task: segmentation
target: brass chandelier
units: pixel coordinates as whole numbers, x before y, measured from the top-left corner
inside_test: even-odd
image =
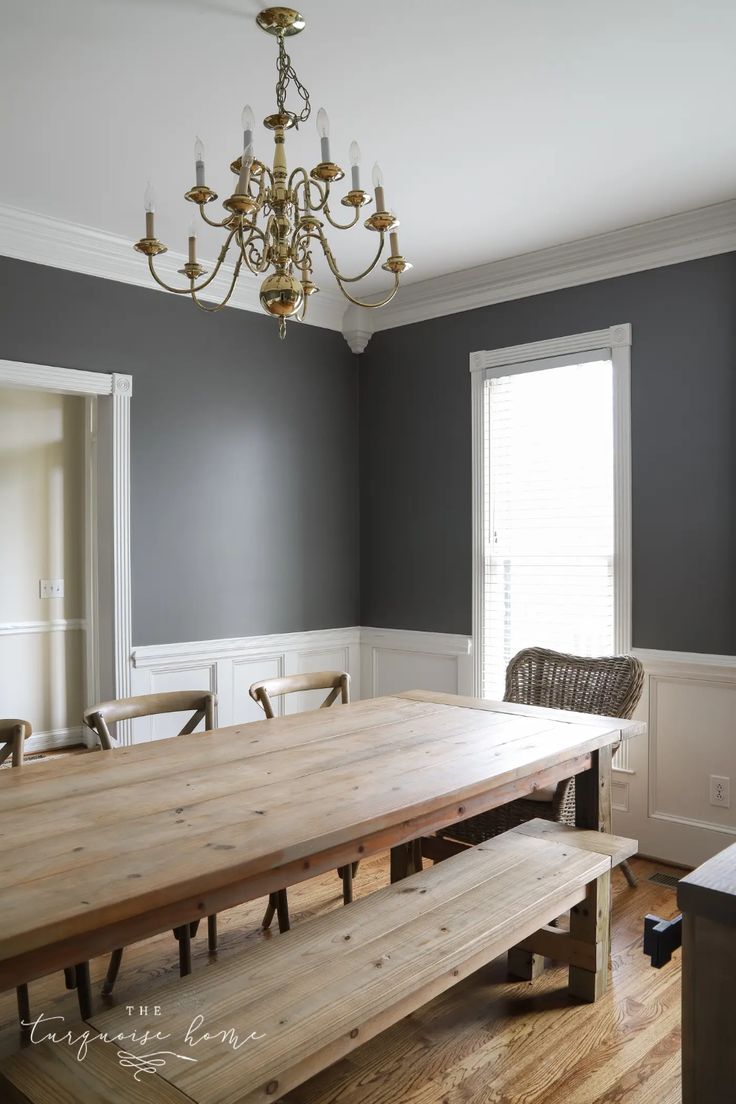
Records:
[[[279,320],[280,337],[285,337],[287,320],[304,321],[309,297],[319,290],[313,280],[312,246],[315,241],[321,248],[330,271],[347,300],[358,306],[374,309],[388,304],[398,291],[401,274],[412,267],[400,254],[397,231],[400,222],[386,209],[382,174],[378,164],[373,169],[375,210],[363,224],[378,237],[378,245],[372,264],[355,276],[340,273],[325,233],[325,222],[336,229],[347,230],[357,225],[361,209],[373,200],[360,186],[360,152],[356,141],[350,146],[351,188],[341,199],[341,204],[354,212],[346,224],[335,220],[330,207],[331,187],[346,175],[330,158],[329,121],[323,108],[317,113],[317,127],[321,142],[321,161],[309,172],[301,166],[288,173],[285,151],[285,131],[306,121],[312,113],[308,93],[299,80],[285,48],[285,38],[299,33],[306,24],[300,13],[288,7],[270,7],[255,17],[260,28],[278,38],[276,112],[264,118],[264,126],[272,132],[275,144],[272,168],[254,158],[253,137],[255,118],[249,105],[242,110],[243,152],[229,167],[238,177],[232,194],[222,204],[228,214],[220,221],[211,219],[204,208],[218,197],[205,183],[204,146],[199,138],[195,144],[196,184],[184,194],[187,200],[197,205],[205,224],[222,229],[226,235],[214,269],[210,274],[197,262],[196,224],[193,220],[188,239],[188,260],[179,271],[189,282],[184,288],[170,287],[155,271],[154,258],[167,250],[154,233],[154,200],[150,184],[145,193],[146,233],[133,248],[147,256],[152,277],[161,287],[176,294],[189,294],[200,309],[211,312],[224,308],[231,297],[243,265],[254,275],[269,273],[260,286],[260,303],[265,311]],[[357,284],[374,270],[383,256],[387,233],[389,237],[389,254],[381,267],[393,275],[393,287],[379,302],[363,301],[353,296],[345,285]],[[216,277],[233,246],[234,268],[227,292],[221,302],[208,306],[197,297]],[[301,101],[299,111],[290,109],[285,100],[292,84]]]

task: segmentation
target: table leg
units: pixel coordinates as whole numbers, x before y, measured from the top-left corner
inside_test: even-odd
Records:
[[[391,848],[390,869],[390,880],[392,884],[422,870],[421,840],[417,839]]]
[[[612,748],[608,746],[592,753],[592,763],[589,769],[577,775],[575,781],[576,815],[575,813],[576,826],[611,833],[611,776]]]

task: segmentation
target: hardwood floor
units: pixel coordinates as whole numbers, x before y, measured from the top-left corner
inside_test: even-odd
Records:
[[[677,914],[674,890],[647,881],[653,871],[666,868],[642,859],[631,861],[640,885],[631,891],[620,872],[614,872],[613,975],[610,993],[595,1006],[573,1004],[565,992],[566,968],[553,965],[534,983],[508,983],[505,974],[505,960],[497,960],[283,1099],[290,1104],[569,1104],[680,1104],[680,953],[662,970],[653,970],[641,950],[643,916],[650,911],[668,918]],[[127,949],[112,1004],[146,1004],[152,981],[176,975],[178,968],[177,944],[170,932]],[[220,960],[255,940],[278,937],[278,933],[264,935],[258,927],[266,902],[258,901],[219,915]],[[289,896],[293,923],[341,905],[341,882],[334,873],[290,889]],[[63,1015],[70,1021],[77,1018],[76,996],[65,990],[62,973],[30,985],[32,1014]],[[20,1046],[14,993],[0,994],[0,1055],[11,1053]],[[382,857],[362,862],[355,883],[356,898],[387,882],[389,864]],[[193,971],[206,970],[208,962],[206,924],[193,942]],[[96,1001],[106,966],[106,958],[90,964]]]

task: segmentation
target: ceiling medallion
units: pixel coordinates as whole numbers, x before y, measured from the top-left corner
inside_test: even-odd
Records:
[[[187,262],[180,271],[189,281],[183,289],[169,286],[156,273],[153,259],[167,249],[155,236],[154,221],[155,202],[150,184],[145,194],[146,232],[133,248],[147,256],[151,274],[158,284],[175,294],[188,294],[205,311],[221,310],[230,299],[243,266],[255,275],[266,275],[259,290],[262,309],[279,320],[280,337],[285,337],[287,320],[304,321],[309,297],[319,290],[313,281],[312,248],[317,243],[340,290],[351,303],[371,310],[388,304],[397,292],[402,273],[412,267],[400,254],[397,231],[400,222],[386,207],[381,169],[377,164],[373,169],[375,212],[364,221],[364,227],[378,235],[378,248],[370,266],[354,277],[341,274],[325,234],[325,223],[339,230],[348,230],[358,223],[361,209],[373,200],[360,186],[360,149],[355,141],[350,145],[351,188],[341,199],[341,204],[353,211],[347,223],[335,221],[330,208],[331,187],[345,177],[342,169],[330,159],[329,119],[323,108],[317,112],[317,128],[321,142],[321,161],[309,171],[300,166],[288,173],[285,150],[285,131],[306,121],[311,113],[309,94],[299,80],[285,48],[285,39],[302,31],[306,23],[297,11],[282,6],[264,9],[255,19],[259,27],[278,39],[276,111],[264,119],[263,125],[273,133],[274,148],[272,167],[255,158],[253,142],[256,118],[248,105],[242,111],[243,152],[229,167],[238,177],[232,194],[222,203],[227,215],[220,221],[209,218],[204,208],[218,197],[205,183],[204,146],[198,137],[195,143],[195,185],[184,194],[187,200],[197,205],[204,223],[222,229],[226,236],[214,270],[208,274],[197,261],[195,220],[189,230]],[[393,275],[394,284],[389,293],[379,302],[364,302],[351,295],[344,285],[359,282],[375,269],[384,253],[386,234],[389,238],[389,254],[381,267]],[[215,279],[233,246],[234,271],[222,302],[206,306],[197,295]],[[288,108],[286,98],[291,86],[299,98],[298,111]]]

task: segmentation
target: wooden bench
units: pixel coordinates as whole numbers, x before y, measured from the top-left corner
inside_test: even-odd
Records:
[[[636,842],[588,831],[551,832],[547,822],[532,822],[264,943],[147,995],[147,1015],[119,1007],[93,1014],[87,1023],[110,1040],[91,1042],[87,1059],[78,1063],[75,1050],[61,1042],[28,1047],[0,1065],[0,1099],[17,1104],[147,1104],[251,1104],[274,1101],[524,939],[570,963],[570,992],[586,1000],[595,1000],[607,987],[611,855],[636,852]],[[122,1050],[141,1056],[170,1051],[156,1072],[139,1072],[119,1059]],[[113,1037],[135,1031],[163,1032],[169,1037],[142,1045]],[[570,932],[548,935],[545,926],[572,909]]]

